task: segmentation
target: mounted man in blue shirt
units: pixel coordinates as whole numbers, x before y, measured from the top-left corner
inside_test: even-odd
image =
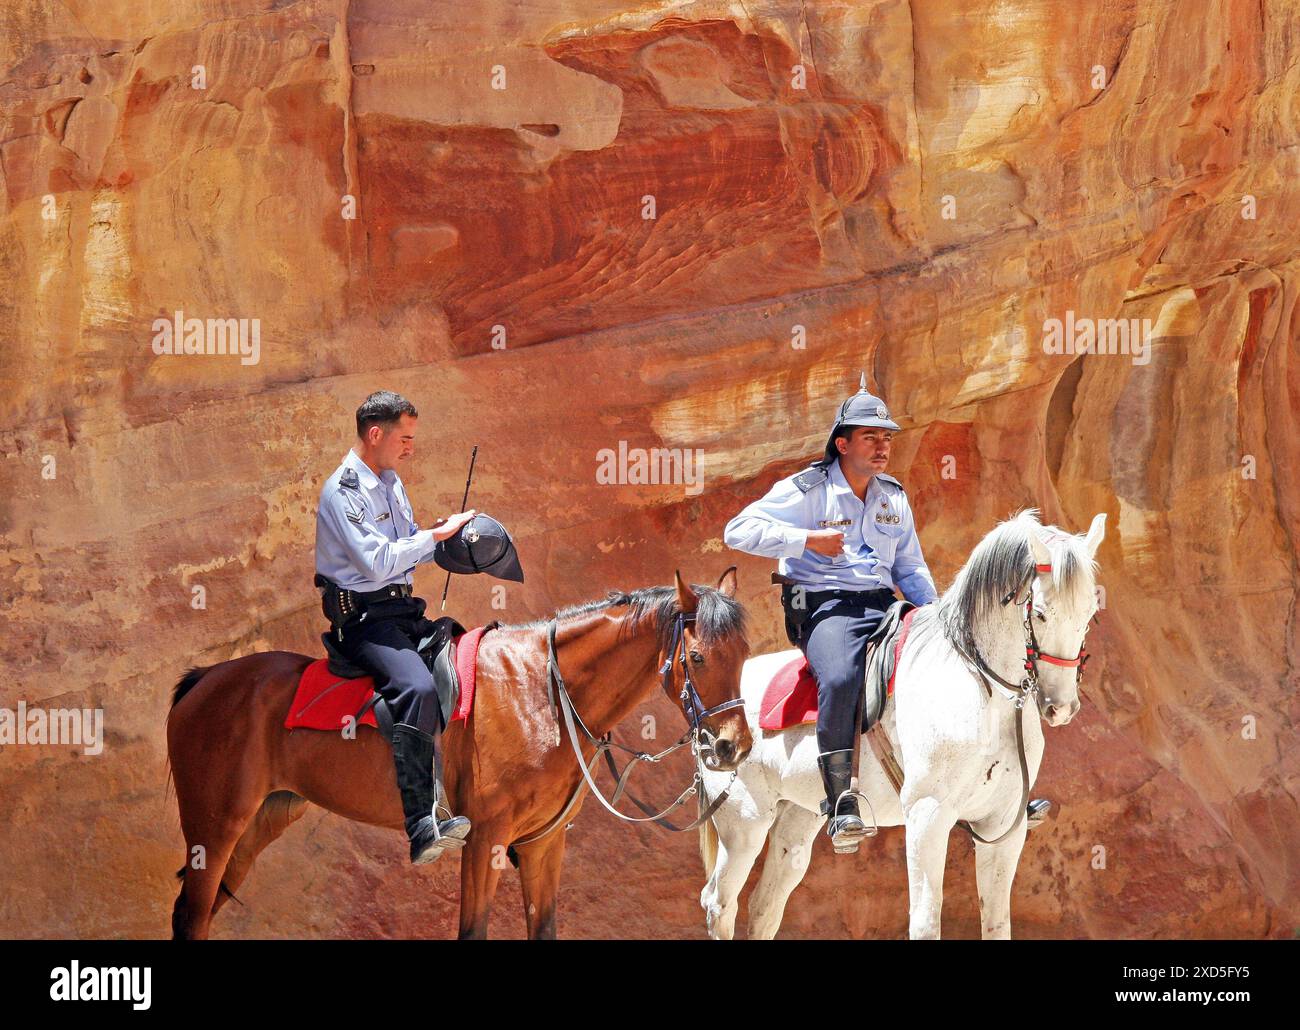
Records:
[[[425,617],[425,600],[412,596],[412,571],[417,564],[431,560],[451,572],[469,574],[481,572],[514,582],[524,579],[511,539],[499,522],[472,510],[450,515],[430,529],[420,529],[395,466],[413,454],[418,412],[408,400],[387,390],[371,394],[356,412],[357,444],[323,485],[317,517],[316,568],[324,611],[331,624],[334,650],[374,676],[375,688],[388,704],[395,725],[391,742],[413,864],[424,864],[464,845],[471,821],[453,814],[438,820],[436,805],[441,783],[441,739],[445,721],[432,673],[419,652],[419,642],[437,627]]]
[[[895,588],[917,607],[937,600],[937,592],[922,552],[908,500],[900,482],[884,473],[894,432],[899,430],[883,401],[867,392],[864,374],[859,392],[843,402],[829,435],[823,456],[806,470],[777,482],[762,499],[749,505],[726,525],[723,541],[734,549],[779,560],[789,636],[804,652],[818,682],[818,759],[827,799],[822,808],[830,817],[827,831],[838,851],[851,851],[870,832],[859,814],[857,798],[850,793],[859,701],[864,689],[866,641],[895,599]]]

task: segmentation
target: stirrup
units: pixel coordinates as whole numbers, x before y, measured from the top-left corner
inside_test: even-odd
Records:
[[[836,800],[834,811],[829,814],[827,828],[835,853],[840,854],[856,853],[860,842],[864,839],[872,838],[878,835],[878,827],[874,814],[874,808],[868,798],[859,791],[845,790]],[[852,813],[846,813],[843,817],[837,812],[841,803],[848,795],[865,802],[871,814],[872,823],[868,827],[859,813],[856,817],[863,826],[862,832],[846,832],[843,828],[836,832],[831,832],[837,819],[852,817]]]
[[[435,804],[432,813],[433,826],[435,833],[435,843],[446,841],[443,847],[454,850],[464,845],[466,837],[473,825],[468,817],[455,815],[448,806]],[[446,813],[446,818],[439,818],[440,811]],[[444,832],[443,827],[450,825],[448,831]]]
[[[430,816],[425,830],[432,829],[433,838],[425,842],[417,852],[415,841],[411,847],[411,862],[418,866],[436,861],[446,852],[457,850],[465,845],[465,838],[471,830],[471,824],[468,818],[456,816],[442,823],[458,822],[445,832],[435,816]]]

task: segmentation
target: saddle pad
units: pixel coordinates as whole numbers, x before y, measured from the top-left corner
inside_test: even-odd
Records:
[[[485,626],[472,629],[460,637],[454,638],[457,643],[455,664],[460,687],[459,704],[450,721],[462,721],[467,720],[472,710],[475,693],[477,654],[482,637],[491,627]]]
[[[760,709],[760,728],[769,731],[779,731],[798,725],[815,723],[817,718],[817,684],[811,668],[803,655],[787,663],[776,672],[765,690]],[[900,629],[894,640],[894,662],[888,679],[887,694],[893,695],[897,663],[911,628],[912,616],[915,610],[910,610],[903,618]]]
[[[805,657],[801,655],[782,666],[774,675],[765,690],[760,709],[760,729],[774,731],[806,723],[815,723],[817,715],[817,684],[811,669]]]
[[[302,675],[284,723],[287,729],[301,728],[338,731],[369,701],[374,692],[374,677],[342,678],[328,671],[328,659],[320,659],[307,666]],[[453,638],[456,644],[455,662],[460,685],[459,702],[451,721],[465,721],[472,710],[475,687],[477,650],[487,627],[479,627]],[[359,720],[359,724],[379,728],[372,708]]]
[[[899,662],[912,625],[913,617],[918,609],[914,609],[908,611],[902,618],[894,647],[893,662],[889,672],[887,693],[892,696],[894,689],[896,675]]]

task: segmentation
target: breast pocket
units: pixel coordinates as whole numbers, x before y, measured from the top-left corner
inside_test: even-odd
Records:
[[[899,544],[903,535],[903,526],[890,523],[877,523],[873,521],[867,532],[867,541],[871,546],[878,561],[891,567]]]

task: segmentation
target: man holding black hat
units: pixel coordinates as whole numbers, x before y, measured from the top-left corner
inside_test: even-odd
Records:
[[[317,581],[338,649],[349,660],[370,671],[394,718],[393,751],[413,864],[435,861],[443,852],[463,846],[471,821],[455,815],[439,821],[435,807],[440,788],[443,717],[432,674],[417,651],[420,640],[432,623],[424,617],[425,601],[412,596],[411,573],[417,564],[431,560],[453,572],[481,572],[521,582],[523,578],[510,536],[495,520],[471,510],[449,516],[430,529],[420,530],[395,466],[413,454],[418,412],[408,400],[388,390],[371,394],[355,413],[358,442],[322,487],[317,519],[316,552]]]
[[[938,593],[925,562],[905,492],[898,481],[885,473],[893,435],[900,428],[891,418],[883,401],[867,392],[864,374],[859,392],[842,403],[820,459],[802,472],[777,482],[764,498],[749,505],[726,525],[724,541],[731,548],[780,560],[779,573],[789,585],[783,593],[790,637],[804,652],[818,682],[818,761],[827,798],[822,810],[830,816],[827,830],[838,853],[851,853],[870,832],[861,818],[856,797],[850,792],[859,700],[864,690],[866,641],[895,599],[895,587],[917,606],[935,601]]]

